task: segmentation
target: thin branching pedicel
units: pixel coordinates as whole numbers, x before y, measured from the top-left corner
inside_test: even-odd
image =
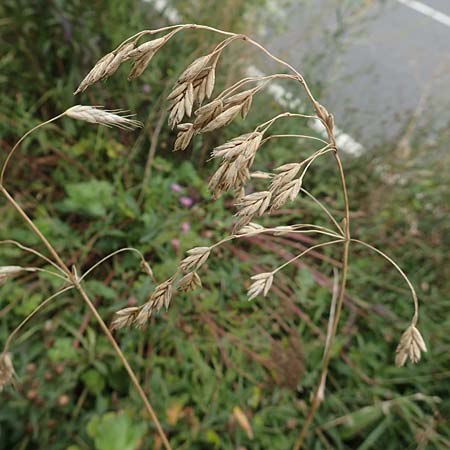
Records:
[[[227,192],[233,194],[236,211],[232,234],[207,247],[193,247],[180,263],[177,271],[169,278],[159,282],[144,304],[117,310],[111,326],[114,330],[134,326],[141,328],[147,326],[151,317],[163,307],[168,308],[177,292],[186,292],[201,287],[200,273],[217,248],[238,239],[243,239],[262,234],[283,235],[310,234],[326,239],[312,246],[270,271],[252,275],[247,300],[269,295],[278,272],[314,250],[339,245],[343,246],[340,282],[336,282],[330,309],[327,337],[319,380],[294,449],[299,450],[303,445],[317,409],[325,397],[325,382],[334,339],[336,335],[345,294],[350,243],[362,245],[377,253],[393,265],[405,280],[411,292],[414,304],[414,314],[410,324],[402,336],[396,352],[396,364],[402,366],[408,358],[417,363],[427,346],[416,326],[418,319],[418,299],[413,286],[404,272],[388,255],[369,244],[350,237],[350,209],[344,171],[335,140],[333,116],[315,99],[302,75],[290,64],[275,56],[260,44],[247,36],[224,31],[203,25],[184,24],[143,31],[127,39],[97,62],[78,86],[76,94],[113,75],[123,63],[132,62],[129,81],[141,76],[153,58],[175,35],[184,30],[206,30],[226,37],[207,53],[191,62],[178,77],[168,98],[169,104],[168,122],[170,127],[178,130],[174,150],[186,150],[194,137],[227,126],[239,115],[245,119],[250,112],[254,96],[275,79],[294,81],[303,89],[312,107],[309,114],[282,112],[253,129],[211,150],[211,159],[220,161],[208,184],[213,200]],[[0,189],[7,200],[45,245],[52,256],[50,263],[60,271],[57,275],[65,280],[68,286],[51,297],[47,301],[66,290],[76,289],[91,310],[127,371],[158,431],[166,450],[170,450],[170,445],[164,432],[134,373],[110,332],[82,287],[83,280],[93,270],[111,257],[124,251],[138,252],[142,268],[155,282],[152,270],[140,252],[131,248],[120,249],[103,258],[80,277],[66,266],[59,255],[4,186],[4,176],[8,163],[20,143],[32,132],[45,125],[63,117],[127,130],[137,128],[142,124],[121,111],[109,111],[97,107],[77,105],[32,129],[21,138],[7,156],[0,175]],[[237,40],[242,40],[262,52],[289,72],[260,77],[247,77],[220,92],[213,98],[216,73],[221,54]],[[311,166],[321,158],[332,154],[336,163],[344,204],[342,215],[335,217],[323,203],[303,187]],[[311,144],[309,156],[299,161],[288,161],[270,173],[252,170],[258,153],[266,143],[275,139],[290,139],[303,140]],[[253,221],[265,218],[288,203],[296,200],[302,194],[317,205],[331,223],[331,228],[314,224],[295,224],[266,227]],[[270,133],[271,128],[279,119],[306,120],[319,120],[327,132],[327,140],[314,136],[298,134],[285,135]],[[14,372],[8,350],[9,341],[0,357],[0,388],[12,381]],[[19,266],[0,267],[0,282],[19,274],[25,269]],[[266,185],[260,190],[250,191],[252,178]],[[149,36],[153,38],[140,44],[139,40]],[[190,122],[181,122],[190,117]]]

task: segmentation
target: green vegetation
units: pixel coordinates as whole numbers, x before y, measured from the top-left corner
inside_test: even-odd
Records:
[[[396,344],[411,316],[411,303],[404,281],[381,259],[362,248],[353,247],[350,262],[349,287],[329,373],[325,400],[315,419],[307,449],[441,449],[450,448],[450,339],[447,294],[450,290],[449,155],[444,153],[446,135],[427,140],[426,130],[417,130],[407,149],[391,142],[389,151],[377,149],[357,160],[345,159],[352,209],[354,234],[386,250],[410,276],[422,300],[420,325],[429,349],[420,364],[397,369],[393,363]],[[148,394],[174,449],[290,449],[294,444],[319,373],[334,275],[328,260],[313,255],[282,273],[269,296],[247,302],[245,292],[256,269],[268,269],[312,243],[312,239],[260,236],[221,249],[201,273],[204,289],[176,297],[168,312],[157,315],[148,330],[118,330],[115,335]],[[15,156],[5,182],[50,241],[71,261],[82,261],[81,274],[105,255],[123,246],[134,246],[144,253],[159,281],[172,274],[185,250],[197,245],[208,245],[224,236],[232,225],[230,199],[212,202],[204,180],[211,174],[212,163],[200,165],[215,144],[244,132],[265,119],[268,108],[280,109],[270,97],[259,95],[247,120],[234,122],[226,132],[195,141],[190,151],[172,154],[174,136],[165,124],[165,98],[179,72],[213,43],[201,33],[187,33],[170,43],[170,51],[159,52],[142,78],[129,84],[124,70],[83,94],[80,102],[136,111],[146,127],[140,132],[126,134],[65,119],[33,135]],[[118,360],[79,297],[69,292],[55,301],[29,323],[12,346],[18,386],[0,392],[0,449],[141,450],[160,448],[160,442]],[[0,142],[4,154],[26,130],[75,104],[72,91],[97,59],[135,31],[165,23],[149,3],[129,0],[72,1],[3,0],[0,6]],[[118,308],[143,302],[154,287],[132,254],[121,254],[94,271],[85,284],[107,322]],[[4,342],[13,328],[59,285],[52,277],[30,273],[0,286],[0,343]],[[246,19],[249,8],[263,6],[263,0],[212,1],[210,9],[193,0],[178,2],[184,19],[250,33]],[[306,186],[335,210],[343,209],[333,160],[325,158],[307,175]],[[11,208],[1,203],[0,239],[13,239],[31,247],[40,245]],[[306,222],[323,224],[325,219],[305,197],[283,210],[283,224],[302,216]],[[288,161],[292,152],[309,151],[278,140],[257,162],[261,169]],[[0,265],[32,265],[37,261],[13,246],[1,245]],[[236,77],[241,64],[227,56],[219,85],[226,86]],[[339,249],[323,252],[338,269]],[[277,132],[292,132],[293,123],[279,123]],[[251,427],[250,431],[237,411],[244,413]],[[157,156],[148,159],[154,147]]]

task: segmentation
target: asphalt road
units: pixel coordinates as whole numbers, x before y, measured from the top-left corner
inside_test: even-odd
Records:
[[[301,71],[306,68],[306,77],[322,81],[325,89],[320,99],[335,116],[337,125],[369,149],[400,134],[418,107],[423,111],[423,119],[419,120],[418,126],[426,125],[428,131],[450,127],[450,0],[424,0],[420,2],[409,0],[296,0],[286,8],[277,6],[279,2],[274,3],[279,28],[263,32],[262,40],[278,54],[282,55]]]

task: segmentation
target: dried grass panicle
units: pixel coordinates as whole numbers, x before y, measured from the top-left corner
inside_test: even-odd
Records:
[[[223,112],[222,112],[201,128],[201,132],[204,133],[211,132],[215,130],[229,125],[242,109],[242,105],[235,105],[228,108],[224,108]]]
[[[201,280],[198,274],[194,271],[195,272],[190,272],[185,275],[179,282],[177,290],[184,292],[195,290],[197,287],[201,287],[202,285]]]
[[[237,233],[243,227],[250,223],[254,216],[262,216],[267,210],[270,204],[272,193],[269,191],[260,191],[262,192],[257,192],[241,197],[236,204],[240,209],[236,212],[237,220],[233,227],[233,233]]]
[[[253,281],[247,293],[249,301],[261,294],[266,297],[272,285],[274,276],[272,272],[268,272],[266,273],[262,273],[252,276],[251,278]]]
[[[175,30],[162,37],[144,43],[136,47],[136,40],[132,42],[127,42],[121,45],[115,50],[107,54],[99,60],[81,82],[74,94],[82,93],[89,87],[99,81],[105,80],[114,74],[123,62],[133,59],[133,67],[128,77],[129,81],[140,76],[146,68],[154,55],[178,30]]]
[[[421,352],[428,352],[424,341],[418,329],[414,325],[410,325],[407,329],[402,335],[400,339],[399,345],[397,346],[396,353],[395,364],[399,367],[403,366],[407,360],[409,358],[412,363],[416,363],[420,361],[421,357]]]
[[[127,307],[115,312],[113,320],[111,323],[111,329],[119,329],[129,327],[134,323],[142,307]]]
[[[180,266],[180,270],[183,272],[187,272],[191,270],[198,270],[207,260],[209,256],[211,251],[211,247],[196,247],[187,251],[188,256],[181,261]]]
[[[65,111],[64,115],[65,115],[73,119],[106,126],[111,127],[117,127],[126,130],[132,130],[143,126],[142,122],[129,118],[134,115],[128,114],[124,114],[126,111],[116,110],[105,110],[99,107],[80,105],[76,105]]]
[[[169,111],[169,125],[172,129],[183,120],[185,114],[190,118],[195,104],[201,105],[206,98],[210,98],[214,89],[215,79],[215,68],[221,52],[213,53],[198,58],[188,66],[178,79],[173,89],[167,98],[170,102]]]
[[[123,61],[127,60],[130,52],[134,49],[134,43],[129,43],[120,47],[116,50],[107,54],[98,61],[91,70],[81,82],[74,94],[75,95],[85,91],[90,86],[97,82],[108,78],[115,73]]]
[[[273,231],[274,236],[281,236],[292,232],[296,230],[295,226],[278,226],[274,228]]]
[[[11,353],[2,353],[0,356],[0,393],[6,385],[11,384],[14,380],[15,373],[14,368],[12,362]]]

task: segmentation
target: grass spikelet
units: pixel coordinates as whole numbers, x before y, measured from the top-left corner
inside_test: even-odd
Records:
[[[268,272],[266,273],[262,273],[252,276],[251,278],[253,281],[247,293],[249,301],[260,295],[266,296],[270,289],[272,285],[274,276],[272,272]]]
[[[181,271],[186,272],[192,269],[198,270],[207,260],[210,254],[210,247],[196,247],[187,251],[188,256],[180,262],[180,267]]]
[[[105,110],[98,107],[80,105],[76,105],[65,111],[65,115],[73,119],[106,126],[111,127],[116,127],[125,130],[132,130],[143,126],[142,122],[129,118],[131,115],[124,115],[125,112],[120,110]]]
[[[116,311],[112,322],[111,323],[111,329],[119,329],[129,327],[133,324],[141,308],[137,307],[129,307]]]
[[[11,353],[2,353],[0,356],[0,393],[5,386],[12,383],[14,379],[15,373],[14,368],[12,362]]]
[[[396,355],[395,362],[398,368],[399,367],[403,366],[409,358],[412,363],[416,363],[420,361],[421,357],[421,352],[428,352],[424,341],[418,329],[414,325],[410,325],[402,335],[398,346],[396,350]]]
[[[194,271],[195,272],[190,272],[185,275],[180,281],[177,289],[182,292],[185,292],[194,290],[198,287],[202,286],[201,280],[198,274]]]

